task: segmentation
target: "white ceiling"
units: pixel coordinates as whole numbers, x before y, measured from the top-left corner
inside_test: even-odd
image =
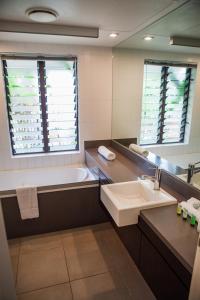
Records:
[[[0,21],[10,21],[31,22],[25,14],[26,10],[32,7],[45,7],[57,10],[59,17],[55,24],[60,25],[91,26],[100,28],[100,35],[99,39],[89,38],[67,37],[17,33],[10,33],[0,32],[0,40],[26,42],[39,42],[69,44],[91,45],[100,46],[114,46],[131,36],[139,30],[144,28],[178,7],[188,1],[184,0],[25,0],[0,0]],[[116,39],[110,39],[108,34],[113,31],[119,32],[119,37]]]
[[[176,46],[170,45],[170,36],[179,36],[189,38],[193,38],[200,39],[200,0],[196,0],[194,1],[190,1],[181,7],[175,10],[146,28],[138,32],[124,42],[120,43],[117,47],[124,48],[130,48],[150,50],[169,51],[174,52],[200,54],[200,48],[196,48],[181,46]],[[155,36],[153,40],[148,42],[144,40],[144,36],[149,35]]]

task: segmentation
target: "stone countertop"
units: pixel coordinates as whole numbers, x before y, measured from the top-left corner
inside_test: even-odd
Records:
[[[174,254],[186,268],[190,272],[192,272],[196,249],[198,234],[195,228],[191,227],[188,223],[183,221],[182,218],[176,215],[176,205],[171,205],[171,206],[155,208],[141,211],[141,215],[145,221]],[[109,179],[114,183],[135,180],[144,173],[137,164],[110,146],[107,147],[116,154],[116,159],[113,161],[108,161],[101,156],[97,151],[97,147],[89,148],[85,150],[86,162],[89,168],[98,167],[106,176]],[[176,199],[180,201],[184,200],[182,196],[176,192],[174,192],[172,188],[167,188],[166,191],[173,195]]]

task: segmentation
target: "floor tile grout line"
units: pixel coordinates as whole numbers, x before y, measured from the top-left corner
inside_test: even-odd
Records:
[[[68,275],[69,280],[69,284],[72,297],[72,300],[74,299],[72,288],[70,281],[70,277],[68,265],[67,258],[65,251],[64,244],[62,239],[61,237],[61,242],[63,251],[64,253],[65,263]]]
[[[17,293],[17,295],[21,295],[37,291],[46,289],[51,287],[67,284],[69,284],[69,281],[65,281],[63,282],[51,285],[47,285],[47,286],[31,290]]]
[[[51,287],[67,284],[69,284],[70,286],[71,288],[71,286],[70,283],[73,282],[89,278],[93,277],[97,277],[97,276],[109,273],[109,271],[105,271],[107,272],[104,272],[88,276],[79,278],[77,279],[75,279],[71,281],[66,281],[59,283],[51,285],[47,285],[47,286],[31,290],[17,293],[17,295],[21,295],[33,292],[40,290],[43,290]],[[72,296],[73,298],[73,294],[72,292]]]
[[[98,276],[99,275],[101,275],[106,274],[111,272],[108,270],[107,271],[99,273],[98,273],[91,275],[86,276],[71,280],[70,279],[70,283],[73,282],[85,279]]]

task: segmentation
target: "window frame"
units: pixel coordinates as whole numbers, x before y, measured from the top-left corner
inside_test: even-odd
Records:
[[[159,101],[160,105],[159,110],[160,110],[158,118],[157,135],[157,141],[158,142],[149,144],[143,143],[140,142],[140,145],[145,146],[168,145],[179,144],[183,144],[185,140],[185,134],[187,122],[188,109],[189,101],[190,86],[192,79],[191,80],[192,70],[193,68],[197,68],[197,64],[189,64],[177,62],[160,61],[150,60],[145,60],[143,65],[156,65],[162,67],[161,74],[160,73],[161,79],[161,85],[162,89],[160,89],[160,99]],[[166,94],[167,90],[167,86],[168,70],[169,67],[183,67],[187,68],[186,71],[186,76],[185,81],[188,80],[188,83],[184,91],[184,96],[182,110],[182,114],[180,132],[180,136],[179,141],[171,142],[163,142],[164,125],[165,117],[165,103],[167,98]],[[141,123],[141,127],[142,129],[142,125]]]
[[[64,56],[60,57],[56,56],[6,56],[1,57],[2,64],[3,70],[4,81],[6,102],[7,112],[7,116],[9,128],[10,143],[13,157],[20,156],[36,155],[44,154],[42,155],[48,154],[61,153],[59,154],[74,152],[78,152],[80,148],[79,133],[79,107],[78,84],[78,61],[77,56]],[[39,99],[41,107],[41,119],[42,125],[43,141],[44,145],[43,147],[43,151],[23,153],[15,153],[12,129],[13,127],[11,123],[11,118],[12,116],[10,112],[9,101],[9,89],[6,80],[7,70],[7,66],[6,61],[10,59],[11,60],[37,60],[37,66],[39,86]],[[77,143],[75,149],[63,150],[52,150],[51,152],[48,143],[49,140],[48,135],[48,122],[47,103],[45,81],[45,61],[49,60],[58,61],[72,61],[73,59],[75,65],[74,69],[75,75],[75,87],[76,93],[75,97],[76,113],[76,122],[75,120],[76,128],[76,137]]]

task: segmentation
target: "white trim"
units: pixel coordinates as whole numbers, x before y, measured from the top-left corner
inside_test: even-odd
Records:
[[[97,187],[100,185],[98,184],[92,184],[88,185],[80,185],[68,187],[50,189],[39,191],[38,190],[38,194],[42,194],[47,193],[63,191],[78,189],[84,189],[93,187]],[[0,196],[0,200],[5,198],[9,198],[17,196],[16,195],[16,193],[12,193],[14,194],[11,194]]]

